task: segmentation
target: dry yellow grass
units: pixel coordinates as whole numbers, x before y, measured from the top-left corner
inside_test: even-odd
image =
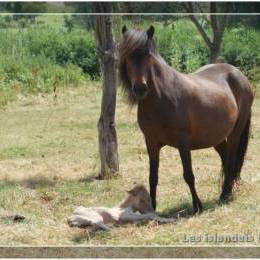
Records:
[[[15,224],[5,218],[0,218],[0,245],[153,245],[190,245],[184,239],[185,235],[189,237],[196,236],[196,240],[202,240],[190,244],[222,244],[222,242],[205,242],[206,235],[253,235],[255,240],[246,244],[259,244],[260,224],[259,214],[260,196],[260,167],[259,160],[260,138],[260,99],[256,99],[253,106],[252,133],[247,157],[242,172],[243,182],[235,194],[234,201],[227,205],[218,206],[220,160],[213,149],[192,152],[193,165],[197,183],[197,189],[205,209],[202,215],[180,218],[177,224],[158,225],[154,222],[116,227],[110,233],[102,232],[92,234],[85,230],[67,227],[66,219],[74,208],[80,205],[88,206],[99,205],[112,206],[119,202],[128,188],[135,182],[148,184],[148,161],[144,141],[136,122],[136,108],[129,109],[119,94],[116,116],[120,161],[120,176],[114,179],[101,181],[92,178],[98,175],[99,164],[96,126],[100,110],[100,98],[101,90],[99,84],[93,82],[79,88],[62,89],[58,90],[58,100],[54,102],[52,95],[20,96],[18,100],[10,104],[0,112],[0,133],[1,137],[0,148],[0,217],[19,213],[27,217],[24,222]],[[166,146],[161,153],[158,193],[158,212],[171,217],[181,210],[184,216],[191,211],[191,200],[189,190],[182,177],[182,170],[178,152]]]

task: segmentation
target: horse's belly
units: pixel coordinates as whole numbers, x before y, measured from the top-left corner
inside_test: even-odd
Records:
[[[190,130],[190,143],[191,149],[199,149],[211,147],[217,145],[223,141],[229,136],[233,129],[236,123],[238,116],[238,112],[236,107],[233,107],[232,109],[212,111],[209,110],[208,112],[200,115],[196,115],[194,119],[193,118],[193,123]]]
[[[168,145],[177,148],[184,143],[190,147],[190,149],[201,149],[216,146],[228,137],[234,127],[238,117],[238,109],[234,98],[230,90],[223,89],[214,93],[212,88],[212,92],[202,96],[197,96],[191,99],[187,99],[183,106],[169,106],[169,104],[160,104],[157,106],[138,106],[138,122],[141,129],[144,134],[146,139],[153,143],[163,145],[161,146]]]

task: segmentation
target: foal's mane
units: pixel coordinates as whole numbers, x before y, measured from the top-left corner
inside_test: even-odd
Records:
[[[167,77],[164,77],[164,71],[160,65],[168,66],[161,56],[156,52],[155,44],[153,39],[148,39],[148,35],[145,31],[138,29],[128,29],[123,35],[121,42],[119,46],[119,74],[122,86],[128,101],[131,106],[137,103],[137,100],[131,89],[131,82],[127,73],[126,64],[126,59],[131,55],[135,55],[137,56],[145,52],[149,52],[155,59],[157,66],[151,67],[150,73],[151,75],[151,79],[152,83],[156,90],[159,95],[162,87],[161,86]],[[160,77],[160,79],[157,78]]]

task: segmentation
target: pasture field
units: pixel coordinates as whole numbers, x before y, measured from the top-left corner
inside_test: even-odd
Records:
[[[126,190],[132,187],[135,182],[145,184],[148,188],[148,159],[142,134],[136,122],[136,108],[130,109],[125,103],[119,90],[116,117],[119,148],[120,170],[118,177],[107,180],[96,180],[99,170],[99,163],[97,133],[97,125],[100,109],[101,90],[100,82],[90,81],[84,85],[73,88],[58,88],[56,98],[51,94],[19,94],[16,100],[1,108],[0,113],[0,228],[0,245],[164,245],[211,245],[222,244],[222,242],[208,242],[204,239],[206,235],[235,236],[243,236],[250,235],[254,237],[254,241],[237,243],[231,242],[224,243],[230,245],[260,244],[260,161],[259,157],[260,143],[260,99],[256,96],[253,107],[252,130],[247,157],[241,174],[243,180],[237,189],[232,202],[225,205],[218,205],[218,199],[220,191],[219,182],[220,161],[214,149],[209,149],[192,152],[193,165],[197,183],[197,190],[204,206],[204,213],[196,216],[191,215],[191,198],[189,190],[183,179],[181,163],[177,150],[167,147],[162,150],[161,155],[157,203],[157,213],[166,216],[180,216],[176,224],[159,225],[153,221],[139,224],[129,224],[114,228],[111,232],[98,231],[94,234],[83,229],[71,228],[67,225],[66,219],[77,206],[115,206],[124,196]],[[5,216],[22,214],[27,218],[19,223],[14,223]],[[202,241],[187,243],[183,238],[202,235]]]

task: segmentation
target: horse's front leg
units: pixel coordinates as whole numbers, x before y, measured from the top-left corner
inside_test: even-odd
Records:
[[[182,162],[183,168],[183,174],[184,178],[190,189],[192,197],[193,202],[193,206],[194,214],[202,212],[202,205],[200,200],[197,194],[195,187],[195,178],[192,170],[191,153],[190,149],[186,148],[186,146],[182,146],[184,147],[179,148],[179,151]]]
[[[158,144],[154,144],[154,143],[146,139],[147,153],[148,151],[149,159],[149,167],[150,167],[149,171],[149,176],[150,192],[150,196],[152,201],[152,205],[155,211],[156,207],[156,193],[158,181],[158,176],[159,162],[159,158],[160,148],[161,148]]]

